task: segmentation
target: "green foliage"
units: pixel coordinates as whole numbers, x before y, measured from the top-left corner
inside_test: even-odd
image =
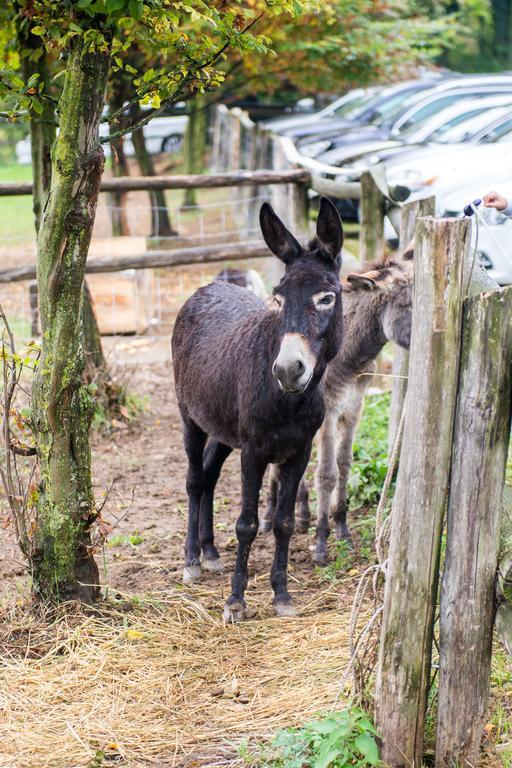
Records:
[[[353,455],[354,459],[348,483],[348,492],[351,510],[367,505],[374,505],[378,502],[388,467],[387,456],[387,445],[390,399],[390,393],[372,395],[366,398],[363,416],[355,437],[353,448]]]
[[[347,572],[353,564],[354,560],[354,552],[350,544],[347,540],[336,541],[336,553],[334,559],[324,567],[317,567],[317,571],[322,581],[329,583],[336,583],[340,577],[346,576]]]
[[[264,754],[263,765],[276,768],[340,768],[374,766],[379,764],[379,755],[376,739],[377,733],[366,712],[356,707],[352,706],[312,721],[299,728],[289,728],[278,733]]]
[[[118,547],[123,548],[129,547],[134,548],[139,545],[143,543],[143,539],[141,535],[136,532],[131,533],[133,534],[125,534],[123,533],[114,535],[109,537],[107,542],[107,546],[114,548]]]

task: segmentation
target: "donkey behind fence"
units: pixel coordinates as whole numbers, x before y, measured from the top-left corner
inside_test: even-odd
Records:
[[[343,314],[344,342],[337,355],[329,365],[325,378],[326,415],[318,436],[318,464],[315,476],[317,495],[317,540],[313,558],[318,564],[325,564],[328,559],[329,514],[331,513],[336,527],[337,540],[350,538],[346,520],[347,510],[347,485],[352,459],[352,448],[354,433],[361,414],[364,396],[376,367],[375,359],[387,341],[392,340],[404,348],[409,348],[412,316],[413,251],[411,243],[400,260],[384,260],[365,273],[348,275],[344,295]],[[303,479],[298,490],[299,509],[296,528],[298,532],[308,532],[310,517],[307,487]],[[272,472],[268,506],[260,528],[265,531],[270,530],[275,512],[278,484],[277,476]]]
[[[287,586],[288,548],[294,525],[294,509],[298,485],[309,460],[313,438],[325,415],[322,379],[327,365],[339,350],[342,333],[342,306],[339,274],[343,233],[336,207],[323,198],[317,222],[317,235],[305,250],[289,232],[267,203],[262,206],[260,220],[263,236],[271,251],[286,264],[284,274],[274,293],[279,310],[268,310],[260,299],[241,287],[217,281],[196,291],[179,312],[171,341],[177,398],[183,422],[185,448],[188,459],[187,490],[189,498],[188,530],[185,549],[184,582],[199,578],[201,549],[204,568],[218,569],[219,555],[213,543],[213,492],[223,463],[234,448],[241,448],[242,508],[236,527],[238,546],[231,594],[223,608],[226,621],[245,619],[244,595],[247,584],[247,560],[258,529],[258,499],[265,469],[269,463],[278,465],[279,488],[274,519],[275,553],[271,574],[275,610],[280,615],[294,614]]]

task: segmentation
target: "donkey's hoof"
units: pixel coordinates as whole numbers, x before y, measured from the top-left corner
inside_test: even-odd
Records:
[[[350,544],[354,543],[353,542],[352,537],[348,528],[347,524],[340,524],[336,526],[336,541],[346,541]]]
[[[242,602],[234,602],[230,603],[228,600],[225,605],[223,611],[223,618],[226,623],[236,623],[240,622],[245,621],[247,615],[246,610],[246,605]]]
[[[297,613],[296,609],[291,601],[278,601],[274,602],[274,611],[278,617],[296,617]]]
[[[272,526],[273,524],[271,520],[262,519],[259,524],[259,531],[262,533],[267,533],[271,531],[272,530]]]
[[[207,558],[203,557],[202,562],[202,569],[206,571],[217,573],[222,573],[224,569],[223,563],[220,557],[214,558]]]
[[[323,549],[315,549],[313,553],[312,558],[315,563],[320,566],[324,566],[328,564],[329,558],[328,551]]]
[[[307,534],[310,526],[310,521],[306,519],[297,518],[295,526],[295,532],[299,534]]]
[[[183,570],[183,584],[191,584],[199,581],[201,576],[201,565],[186,565]]]

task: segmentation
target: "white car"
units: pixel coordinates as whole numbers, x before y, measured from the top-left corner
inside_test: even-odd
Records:
[[[188,120],[188,115],[180,115],[176,116],[163,116],[154,118],[142,128],[146,141],[146,146],[150,154],[157,154],[161,152],[173,153],[179,150],[182,146]],[[18,164],[31,164],[31,147],[30,136],[16,143],[15,151]],[[127,157],[132,157],[135,153],[130,133],[125,136],[124,149]],[[100,126],[100,137],[106,137],[109,133],[109,126],[103,122]],[[111,155],[109,143],[103,145],[106,158]]]

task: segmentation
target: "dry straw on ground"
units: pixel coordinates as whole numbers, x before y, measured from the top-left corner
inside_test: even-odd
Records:
[[[267,610],[265,618],[255,618],[239,626],[225,626],[216,611],[206,609],[219,603],[219,594],[197,587],[192,597],[177,591],[152,596],[151,600],[88,611],[72,606],[61,608],[57,615],[36,616],[27,612],[10,617],[0,641],[2,648],[2,683],[0,691],[0,767],[5,768],[75,768],[97,764],[92,761],[99,750],[105,754],[101,765],[152,766],[198,766],[236,764],[239,760],[239,745],[245,741],[254,744],[283,727],[332,706],[347,659],[347,620],[339,613],[339,587],[326,589],[294,619],[275,619]],[[318,612],[318,598],[322,603],[323,612]]]

